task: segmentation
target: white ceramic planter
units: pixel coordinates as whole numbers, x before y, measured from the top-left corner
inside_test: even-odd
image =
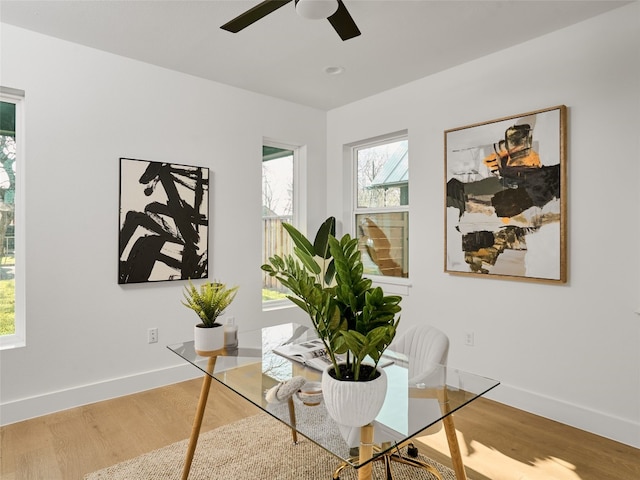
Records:
[[[224,348],[224,329],[222,325],[210,328],[205,328],[199,324],[194,326],[194,336],[195,350],[199,355],[204,356],[210,355],[216,351]]]
[[[377,370],[382,374],[374,380],[363,382],[343,381],[334,379],[328,372],[332,366],[324,370],[322,377],[322,389],[323,397],[328,413],[338,424],[353,427],[360,427],[371,423],[376,417],[382,408],[387,393],[387,374],[382,368]]]

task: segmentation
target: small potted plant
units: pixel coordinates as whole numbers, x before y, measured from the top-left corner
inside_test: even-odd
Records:
[[[195,350],[198,354],[205,356],[224,347],[224,329],[222,324],[217,322],[218,318],[233,301],[238,291],[238,286],[228,288],[226,284],[217,281],[204,283],[198,288],[190,281],[185,287],[183,305],[195,311],[202,323],[195,324],[194,331]]]
[[[363,265],[357,239],[347,234],[340,239],[335,238],[335,219],[331,216],[320,227],[313,244],[301,233],[291,225],[283,224],[295,244],[294,255],[272,256],[262,269],[276,278],[292,292],[287,297],[308,314],[332,361],[332,366],[323,371],[322,384],[323,394],[328,411],[338,423],[353,426],[362,426],[373,420],[382,406],[386,392],[386,375],[377,365],[384,352],[394,338],[399,320],[395,318],[401,309],[399,296],[385,296],[381,288],[372,286],[372,280],[363,277]],[[350,401],[352,409],[343,405],[333,405],[333,398],[342,395],[334,392],[334,387],[349,390],[348,396],[362,391],[363,401]],[[380,383],[377,395],[367,391],[375,383]],[[339,413],[345,413],[345,417],[336,418]]]

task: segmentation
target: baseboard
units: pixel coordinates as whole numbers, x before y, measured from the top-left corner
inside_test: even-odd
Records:
[[[198,377],[198,371],[185,364],[85,385],[0,404],[0,425],[5,425],[72,408],[160,387]],[[507,385],[503,384],[487,394],[487,398],[610,439],[640,449],[640,423],[618,417]]]
[[[0,425],[6,425],[76,407],[144,391],[191,379],[200,376],[198,370],[189,365],[185,364],[108,380],[26,398],[0,404]]]
[[[607,438],[640,449],[640,423],[570,403],[561,401],[557,399],[507,385],[502,384],[485,396],[488,398],[507,405]]]

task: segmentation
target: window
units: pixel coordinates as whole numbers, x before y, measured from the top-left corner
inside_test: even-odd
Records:
[[[297,219],[296,203],[297,194],[295,186],[297,167],[298,148],[266,141],[263,147],[262,172],[262,264],[267,263],[269,257],[277,254],[282,256],[292,252],[292,243],[286,230],[282,227],[282,223],[298,224]],[[275,278],[263,273],[263,283],[262,294],[263,308],[273,308],[290,304],[285,295],[287,291]]]
[[[403,135],[358,145],[353,148],[355,171],[355,187],[354,212],[355,230],[358,237],[366,274],[370,275],[405,278],[409,276],[408,265],[409,192],[408,139]]]
[[[11,89],[0,88],[0,347],[7,348],[25,345],[25,328],[22,301],[24,290],[21,283],[16,284],[16,278],[20,278],[21,258],[21,208],[22,180],[19,176],[23,170],[23,143],[22,101],[25,93]]]

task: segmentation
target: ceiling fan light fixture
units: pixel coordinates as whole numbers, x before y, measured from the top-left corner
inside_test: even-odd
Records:
[[[296,12],[301,16],[308,19],[325,19],[333,15],[337,10],[339,5],[337,0],[295,0],[295,6]]]

